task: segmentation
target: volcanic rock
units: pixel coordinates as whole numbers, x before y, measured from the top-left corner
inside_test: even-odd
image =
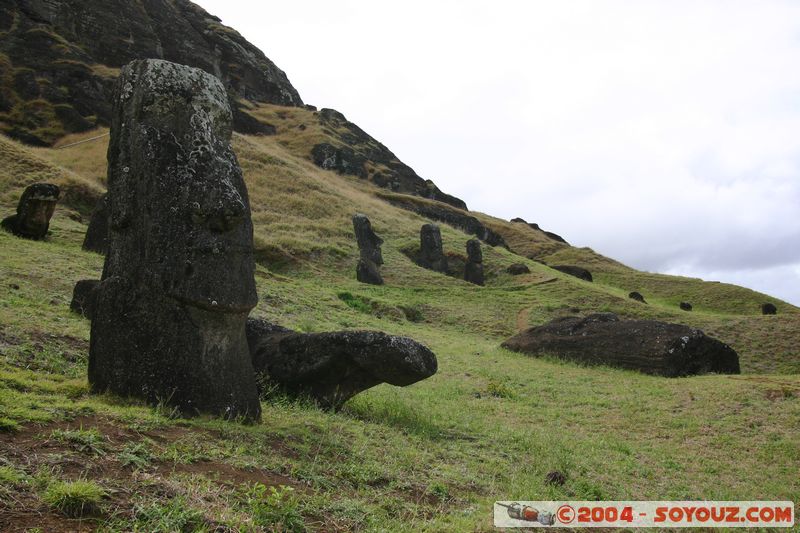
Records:
[[[515,351],[533,355],[551,354],[565,359],[594,364],[603,364],[659,376],[674,377],[707,373],[740,374],[738,354],[729,346],[706,335],[702,331],[683,325],[647,320],[621,320],[613,313],[599,313],[582,318],[574,316],[560,318],[541,326],[531,328],[505,341],[503,347]]]
[[[448,269],[447,257],[444,255],[440,229],[436,224],[425,224],[421,227],[420,234],[420,246],[419,265],[425,268],[439,272],[446,273]]]
[[[634,291],[629,293],[629,298],[637,301],[642,303],[646,303],[646,302],[642,294],[636,291]]]
[[[109,244],[101,283],[94,291],[95,302],[91,331],[89,362],[89,381],[93,392],[109,392],[173,406],[182,414],[210,413],[229,418],[259,419],[261,410],[245,332],[246,317],[257,301],[254,274],[252,227],[248,196],[240,167],[231,147],[232,115],[223,83],[205,71],[160,60],[145,60],[132,62],[123,69],[116,88],[109,154],[108,202],[110,209]]]
[[[91,320],[95,306],[95,289],[100,285],[100,280],[79,280],[74,287],[70,308],[73,312],[77,313]]]
[[[570,265],[558,265],[550,267],[561,272],[578,278],[592,283],[593,279],[592,274],[587,270],[581,267]]]
[[[3,228],[20,237],[36,240],[41,240],[45,238],[48,232],[50,220],[53,214],[60,195],[60,191],[58,186],[46,183],[35,183],[27,187],[21,196],[17,207],[16,214],[3,219],[1,224]]]
[[[107,194],[104,194],[97,203],[92,214],[82,247],[84,250],[91,251],[103,254],[107,253],[108,247],[109,219],[109,212]]]
[[[770,303],[764,303],[761,307],[762,314],[765,315],[776,315],[777,313],[777,308],[774,304]]]
[[[529,267],[522,263],[515,263],[506,268],[506,272],[512,275],[519,275],[526,274],[531,272]]]
[[[468,259],[465,266],[464,279],[468,282],[478,285],[484,285],[484,273],[480,240],[474,239],[470,239],[466,245]]]
[[[380,237],[376,235],[372,228],[368,217],[362,214],[355,214],[352,219],[360,253],[360,258],[357,267],[357,280],[363,283],[378,285],[383,285],[383,280],[378,267],[383,264],[381,248],[383,241]]]
[[[290,395],[311,398],[325,409],[338,409],[349,399],[360,392],[382,383],[398,386],[406,386],[431,376],[437,372],[437,357],[425,346],[410,339],[372,331],[346,331],[306,334],[295,332],[259,319],[248,319],[247,324],[247,335],[253,366],[261,382],[274,383]]]

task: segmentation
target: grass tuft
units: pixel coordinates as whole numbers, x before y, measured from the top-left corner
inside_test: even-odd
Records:
[[[57,481],[49,485],[42,496],[43,501],[52,508],[71,518],[80,518],[96,514],[100,511],[100,505],[107,492],[94,482],[85,480],[78,480],[70,482]]]

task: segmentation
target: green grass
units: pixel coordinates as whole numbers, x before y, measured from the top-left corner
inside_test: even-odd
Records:
[[[402,251],[416,245],[422,218],[380,201],[368,183],[318,170],[300,156],[304,139],[293,137],[289,125],[312,120],[310,111],[289,110],[276,138],[235,137],[235,145],[248,182],[260,260],[256,277],[260,302],[252,314],[300,330],[374,329],[418,339],[437,353],[439,373],[406,389],[381,385],[351,399],[339,413],[324,412],[276,393],[264,395],[262,424],[247,426],[205,418],[178,420],[167,406],[152,409],[134,400],[89,394],[86,381],[89,323],[68,310],[75,281],[101,276],[102,256],[81,251],[86,219],[70,198],[58,205],[48,242],[24,241],[0,232],[0,424],[19,447],[35,437],[48,443],[46,453],[21,450],[4,468],[39,482],[18,484],[20,496],[34,500],[51,485],[80,477],[107,491],[97,521],[106,531],[251,530],[281,521],[285,529],[383,531],[491,531],[491,505],[495,499],[800,499],[800,375],[800,313],[781,301],[777,317],[762,317],[757,307],[767,296],[733,286],[638,272],[591,252],[525,236],[524,227],[479,215],[516,248],[553,263],[586,265],[595,275],[596,283],[585,283],[503,249],[483,247],[488,286],[479,287],[417,267]],[[500,349],[500,342],[517,331],[576,311],[582,314],[605,310],[625,316],[685,322],[715,335],[739,351],[744,375],[665,379],[602,367],[589,368],[548,358],[533,358]],[[84,184],[100,191],[105,141],[85,145],[87,150],[29,150],[0,137],[0,179],[0,215],[10,213],[29,176]],[[385,286],[368,286],[355,282],[356,249],[350,218],[354,212],[365,212],[383,240]],[[442,224],[445,251],[462,253],[469,236]],[[556,469],[567,476],[564,486],[548,485],[545,474]],[[510,277],[504,268],[521,261],[532,273]],[[642,291],[649,306],[627,299],[630,290]],[[677,300],[692,301],[696,311],[687,314],[677,308]]]
[[[105,490],[92,481],[82,480],[67,482],[54,482],[43,492],[42,499],[46,504],[68,517],[73,518],[79,518],[96,514],[99,510],[101,502],[106,495]]]

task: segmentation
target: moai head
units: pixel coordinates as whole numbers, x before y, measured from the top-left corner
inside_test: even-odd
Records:
[[[466,244],[466,248],[469,262],[478,263],[482,263],[482,255],[481,244],[478,239],[470,239]]]
[[[355,214],[352,219],[361,257],[372,262],[376,265],[382,265],[383,263],[381,248],[383,241],[380,237],[376,235],[372,228],[369,220],[364,214]]]
[[[90,380],[94,390],[106,390],[176,405],[187,415],[208,411],[228,417],[259,417],[260,409],[244,332],[247,315],[256,304],[252,232],[248,197],[242,173],[231,147],[232,117],[225,88],[218,79],[204,71],[160,60],[134,61],[123,69],[116,89],[109,151],[108,200],[110,215],[107,256],[94,314],[90,354]]]
[[[446,272],[447,268],[447,260],[443,252],[441,232],[438,226],[434,224],[426,224],[421,227],[420,234],[420,265],[426,268],[441,272]]]
[[[42,183],[36,183],[27,187],[20,198],[17,208],[16,214],[3,221],[5,226],[15,234],[29,239],[40,240],[46,236],[49,228],[49,222],[53,214],[60,195],[60,188],[54,184]]]

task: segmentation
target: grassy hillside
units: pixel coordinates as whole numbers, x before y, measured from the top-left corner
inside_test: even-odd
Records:
[[[427,344],[438,354],[440,371],[433,378],[404,389],[381,386],[355,397],[336,415],[276,396],[265,398],[262,424],[250,427],[207,419],[174,420],[168,408],[151,409],[134,401],[88,394],[86,381],[89,323],[68,311],[73,283],[101,275],[102,256],[80,251],[90,201],[103,191],[107,138],[61,150],[25,148],[0,136],[0,215],[11,214],[24,184],[44,179],[64,185],[68,193],[54,215],[50,242],[28,242],[0,232],[0,510],[0,530],[82,530],[139,531],[212,530],[220,526],[253,532],[279,522],[285,530],[491,531],[491,503],[498,499],[800,499],[800,375],[800,310],[770,297],[730,285],[638,272],[587,250],[562,246],[523,226],[476,213],[482,222],[503,235],[513,251],[483,246],[488,286],[479,287],[419,268],[402,252],[418,246],[418,232],[425,219],[379,200],[369,182],[320,170],[307,160],[310,147],[324,134],[311,110],[264,106],[252,112],[278,128],[275,137],[234,137],[251,197],[258,262],[257,279],[260,301],[254,314],[306,332],[365,327],[410,336]],[[628,317],[652,317],[696,325],[733,346],[740,354],[744,375],[665,379],[605,368],[587,368],[546,358],[537,359],[499,349],[500,342],[517,330],[575,312],[612,311]],[[364,286],[355,281],[356,248],[350,218],[355,211],[367,214],[384,241],[384,287]],[[579,281],[522,256],[588,267],[597,282]],[[64,493],[96,508],[90,520],[66,519]],[[445,250],[463,256],[468,235],[442,224]],[[504,273],[506,265],[525,261],[532,273],[515,277]],[[546,472],[563,471],[568,479],[563,487],[545,485]],[[778,316],[760,316],[759,304],[772,300],[780,307]],[[627,299],[630,290],[643,292],[649,306]],[[680,300],[692,301],[696,311],[687,314],[676,307]],[[62,145],[103,133],[95,131],[60,141]]]

